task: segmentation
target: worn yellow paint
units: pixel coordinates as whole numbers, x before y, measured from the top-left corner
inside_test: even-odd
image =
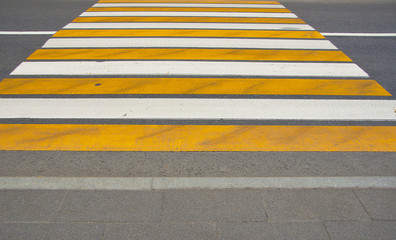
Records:
[[[223,78],[18,78],[16,79],[4,79],[0,84],[0,94],[210,94],[214,95],[225,94],[289,95],[335,95],[358,96],[392,96],[374,80],[330,79],[245,79]]]
[[[250,38],[301,38],[305,39],[309,38],[316,39],[325,39],[318,31],[273,31],[251,30],[212,30],[214,29],[206,30],[202,29],[198,30],[166,29],[157,29],[153,30],[147,29],[119,29],[115,30],[107,29],[89,29],[85,30],[61,30],[54,34],[53,37],[227,37]]]
[[[249,60],[260,61],[338,61],[351,62],[350,58],[340,51],[312,50],[274,50],[240,49],[147,49],[142,49],[40,49],[35,51],[27,60],[50,60],[73,59],[102,59],[106,60],[117,59],[156,60],[240,60],[245,61]]]
[[[72,21],[75,22],[188,22],[192,23],[199,22],[206,22],[215,23],[219,22],[224,23],[287,23],[291,24],[295,23],[298,24],[302,24],[306,23],[302,20],[297,18],[258,18],[236,17],[79,17]]]
[[[0,124],[0,150],[26,150],[67,151],[381,151],[396,152],[396,126],[258,126],[214,125],[91,125],[57,124]]]
[[[279,4],[279,2],[275,1],[259,1],[261,0],[256,1],[252,1],[234,0],[101,0],[97,3],[222,3],[243,4]]]
[[[144,12],[148,11],[153,12],[162,12],[160,11],[167,12],[259,12],[263,13],[263,12],[286,13],[290,13],[291,11],[287,9],[283,8],[212,8],[214,7],[209,8],[189,7],[191,8],[171,7],[100,7],[98,8],[89,8],[86,12],[110,12],[114,11],[119,12],[132,12],[136,11],[140,12]]]

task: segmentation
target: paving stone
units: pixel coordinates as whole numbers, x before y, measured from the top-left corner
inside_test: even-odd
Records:
[[[86,221],[105,222],[144,221],[158,221],[161,213],[161,206],[162,198],[161,193],[152,191],[73,191],[67,193],[66,197],[62,206],[56,217],[56,221]]]
[[[22,190],[24,191],[16,190],[2,190],[0,193],[0,222],[30,222],[47,221],[51,219],[56,213],[60,206],[63,199],[65,195],[65,191],[56,191]]]
[[[377,220],[396,220],[396,189],[363,189],[357,190],[355,192],[368,213],[372,219]]]
[[[264,207],[262,203],[262,196],[261,191],[247,190],[224,190],[214,192],[216,205],[217,215],[217,221],[266,221],[267,218]]]
[[[308,190],[268,190],[263,192],[263,200],[269,221],[310,221],[333,220],[371,220],[360,203],[351,190],[336,190],[314,189],[310,189]]]
[[[34,236],[37,232],[40,225],[40,224],[19,223],[0,223],[0,239],[3,240],[9,240],[11,239],[16,240],[20,240],[33,239],[32,236]]]
[[[336,222],[326,222],[325,224],[328,231],[332,240],[346,240],[344,239],[353,240],[392,240],[396,239],[396,221],[338,221]]]
[[[99,240],[103,237],[105,230],[105,225],[103,224],[69,223],[46,223],[42,224],[26,223],[4,223],[0,225],[0,239],[3,240],[11,240],[9,239],[17,240],[19,239],[24,240],[28,239],[47,240],[57,239],[68,240],[82,239],[87,240]]]
[[[324,227],[322,223],[318,222],[294,222],[272,223],[265,223],[245,222],[243,223],[227,223],[219,224],[218,228],[219,234],[219,239],[232,240],[232,239],[239,240],[247,240],[251,239],[254,240],[258,239],[263,240],[270,240],[274,239],[279,240],[301,239],[308,240],[329,240],[328,236]]]
[[[134,224],[115,224],[110,226],[106,232],[105,239],[111,240],[122,239],[148,239],[153,240],[158,239],[187,240],[200,239],[198,240],[211,239],[217,239],[216,232],[216,225],[209,223],[149,223],[145,224],[138,223]]]
[[[209,190],[181,190],[177,191],[164,191],[164,204],[163,221],[188,221],[192,222],[203,221],[229,222],[227,221],[266,221],[267,218],[264,207],[262,203],[262,196],[260,191],[248,190],[223,190],[219,191]]]
[[[215,200],[214,191],[164,191],[164,202],[163,217],[162,215],[164,221],[186,222],[209,221],[216,221],[217,217]]]

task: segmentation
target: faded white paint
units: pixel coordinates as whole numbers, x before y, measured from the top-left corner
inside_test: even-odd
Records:
[[[231,76],[235,77],[242,76],[276,76],[319,77],[369,77],[366,73],[354,63],[315,63],[293,62],[237,62],[195,61],[58,61],[54,62],[46,61],[36,61],[32,62],[24,62],[17,67],[10,75],[76,75],[83,76],[106,75],[146,75],[175,76]]]
[[[138,177],[134,178],[108,177],[103,178],[99,177],[0,177],[0,189],[3,190],[158,190],[181,189],[243,189],[247,188],[252,189],[305,189],[320,188],[324,189],[329,188],[396,188],[396,177]]]
[[[396,33],[320,33],[324,36],[328,36],[345,37],[396,37]]]
[[[396,120],[396,100],[338,100],[298,99],[216,99],[164,98],[59,98],[25,98],[0,98],[0,118],[6,119],[19,118],[28,118],[51,119],[55,118],[68,119],[186,119],[193,120],[197,119],[204,120],[208,119],[213,120],[221,119],[240,120],[331,120],[335,121],[342,120],[354,121],[367,120]]]
[[[251,39],[201,38],[52,38],[46,42],[43,48],[169,48],[232,48],[263,49],[328,49],[330,50],[337,49],[329,40],[321,40],[279,39]]]
[[[71,23],[65,26],[64,29],[224,29],[257,30],[308,30],[315,30],[307,24],[261,24],[219,23],[163,23],[165,22],[157,23],[142,23],[137,23]]]
[[[56,33],[56,31],[0,31],[0,35],[52,35]]]

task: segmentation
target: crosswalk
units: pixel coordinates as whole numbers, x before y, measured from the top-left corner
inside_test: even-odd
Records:
[[[202,0],[101,0],[57,32],[39,49],[34,52],[11,73],[9,77],[0,82],[0,150],[95,151],[385,151],[396,152],[396,127],[383,123],[396,121],[396,100],[374,100],[373,97],[392,96],[347,56],[318,32],[277,1]],[[344,98],[354,96],[360,99]]]

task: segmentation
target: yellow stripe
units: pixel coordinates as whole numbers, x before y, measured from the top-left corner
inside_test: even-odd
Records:
[[[47,124],[0,124],[0,150],[17,150],[78,151],[381,151],[396,152],[396,127],[392,126],[249,126],[173,125],[91,125]]]
[[[101,0],[97,3],[221,3],[242,4],[279,4],[279,2],[275,1],[256,1],[226,0]]]
[[[206,22],[215,23],[219,22],[224,23],[286,23],[293,24],[291,23],[301,24],[305,23],[302,19],[288,18],[249,18],[241,17],[243,18],[233,17],[79,17],[72,21],[75,22]]]
[[[112,30],[98,29],[96,30],[93,29],[89,30],[60,30],[52,37],[227,37],[250,38],[304,38],[325,39],[318,31],[273,31],[251,30],[202,30],[158,29],[154,30],[144,29],[130,29]]]
[[[290,10],[286,9],[266,8],[200,8],[196,7],[188,8],[184,8],[178,7],[174,8],[170,7],[137,7],[101,7],[99,8],[89,8],[86,12],[109,12],[114,11],[119,12],[123,12],[127,11],[132,12],[136,11],[141,12],[149,11],[152,12],[160,11],[167,12],[267,12],[286,13],[290,13]]]
[[[240,60],[245,61],[249,60],[254,61],[340,61],[351,62],[350,58],[340,51],[306,50],[270,50],[224,49],[38,49],[27,60],[49,60],[72,59],[118,59],[157,60]]]
[[[238,79],[216,78],[36,78],[23,78],[21,79],[4,79],[0,84],[0,94],[214,94],[235,94],[280,95],[336,95],[359,96],[392,96],[374,80],[356,80],[334,79]]]

